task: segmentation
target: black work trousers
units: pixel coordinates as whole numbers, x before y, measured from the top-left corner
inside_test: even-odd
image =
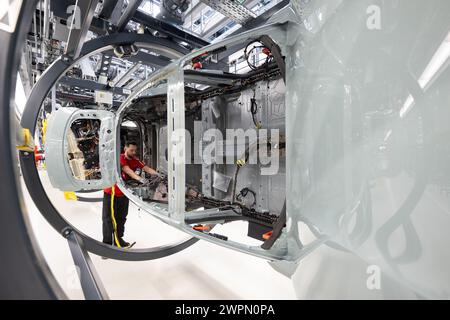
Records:
[[[104,193],[103,200],[102,220],[103,222],[103,242],[110,245],[114,244],[116,239],[115,234],[117,235],[117,241],[122,238],[124,234],[126,218],[128,214],[129,203],[129,199],[125,196],[119,197],[114,196],[113,202],[114,212],[112,212],[111,195],[107,193]],[[113,223],[113,217],[116,223]]]

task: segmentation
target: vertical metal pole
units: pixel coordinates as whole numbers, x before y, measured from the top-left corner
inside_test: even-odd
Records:
[[[49,0],[44,0],[44,36],[45,40],[48,40],[49,38],[50,18],[49,15],[50,15],[49,8]]]
[[[178,67],[174,73],[168,78],[168,95],[167,99],[168,105],[168,110],[167,114],[168,120],[168,174],[169,212],[179,221],[184,221],[185,201],[185,112],[184,81],[183,68]]]
[[[39,3],[39,24],[40,22],[39,27],[41,37],[43,34],[43,23],[44,25],[43,16],[43,7],[42,0],[40,0]],[[40,44],[40,57],[43,58],[43,41],[41,41]]]
[[[52,87],[51,96],[51,101],[52,109],[52,113],[56,111],[56,86],[54,86]]]

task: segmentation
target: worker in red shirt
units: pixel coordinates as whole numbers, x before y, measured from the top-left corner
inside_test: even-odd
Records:
[[[103,222],[103,243],[123,248],[127,248],[131,245],[123,240],[125,224],[129,205],[129,199],[127,198],[116,184],[110,188],[104,189],[103,206],[102,220]],[[123,180],[133,179],[143,184],[147,183],[148,180],[138,175],[135,171],[140,169],[151,175],[158,175],[158,172],[147,166],[137,158],[137,143],[133,141],[128,141],[125,146],[124,151],[120,156],[120,162]]]

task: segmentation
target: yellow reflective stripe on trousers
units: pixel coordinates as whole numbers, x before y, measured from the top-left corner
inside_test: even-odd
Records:
[[[119,241],[118,242],[117,229],[117,224],[115,219],[114,210],[114,204],[115,190],[115,186],[113,186],[111,190],[112,190],[111,195],[111,215],[113,227],[114,235],[114,239],[117,247],[121,248]]]

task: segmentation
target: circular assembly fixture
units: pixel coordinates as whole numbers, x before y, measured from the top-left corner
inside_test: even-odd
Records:
[[[64,55],[55,61],[45,72],[33,88],[26,104],[21,121],[21,126],[35,132],[36,125],[41,107],[50,90],[65,73],[69,69],[77,62],[90,56],[125,45],[129,45],[134,47],[145,48],[170,59],[180,58],[187,51],[168,40],[159,38],[146,34],[140,34],[118,33],[96,38],[85,43],[78,58],[72,60],[69,56]],[[173,244],[146,249],[140,249],[128,250],[115,248],[100,242],[82,233],[61,216],[57,209],[53,206],[43,187],[36,167],[33,152],[20,152],[20,162],[24,180],[31,197],[46,220],[61,234],[68,230],[72,230],[80,236],[87,251],[101,256],[119,260],[140,261],[156,259],[168,256],[181,251],[194,244],[198,239],[193,237]],[[26,4],[27,10],[33,8],[33,4]]]
[[[2,261],[2,271],[0,275],[0,282],[2,286],[0,293],[0,299],[60,299],[66,297],[47,265],[37,245],[22,204],[21,194],[19,191],[20,185],[18,181],[17,158],[12,146],[15,128],[12,120],[14,116],[11,112],[11,103],[14,99],[15,85],[21,52],[37,0],[21,5],[16,8],[11,6],[5,10],[9,16],[9,23],[13,24],[6,28],[3,24],[0,28],[0,42],[2,46],[0,53],[0,63],[2,70],[0,77],[0,150],[2,156],[0,160],[0,178],[4,187],[0,193],[0,200],[2,204],[2,214],[0,214],[0,261]]]

